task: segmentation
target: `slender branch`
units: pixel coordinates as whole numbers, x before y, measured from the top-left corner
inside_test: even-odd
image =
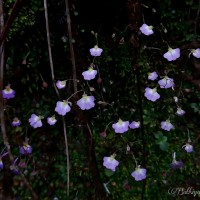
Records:
[[[70,14],[69,9],[69,4],[68,0],[65,0],[66,10],[67,22],[67,26],[69,41],[70,48],[71,60],[72,64],[73,78],[75,80],[77,79],[76,66],[75,57],[73,45],[72,40],[71,22]],[[75,81],[73,81],[74,92],[78,91],[77,90],[77,82]]]
[[[47,0],[44,0],[45,17],[46,27],[47,38],[48,48],[49,58],[51,73],[52,80],[55,91],[59,99],[60,99],[60,96],[57,88],[55,82],[54,68],[52,54],[51,46],[50,35],[49,27],[48,14],[47,4]]]
[[[0,44],[1,46],[3,42],[6,37],[11,26],[14,21],[17,17],[20,11],[23,6],[23,3],[26,1],[24,0],[17,0],[13,6],[13,8],[11,13],[7,21],[6,22],[6,23],[1,32],[0,39]]]
[[[67,158],[67,196],[69,199],[69,190],[70,176],[69,178],[70,168],[69,155],[68,142],[66,130],[66,124],[65,119],[66,118],[62,117],[63,125],[63,129],[65,141],[66,146],[65,144],[65,150]]]
[[[54,77],[55,79],[54,70],[52,54],[51,46],[50,35],[49,28],[48,13],[47,4],[47,0],[44,0],[45,17],[46,25],[47,38],[48,48],[49,57],[51,73],[52,83],[53,81],[54,88],[59,99],[60,99],[60,96],[57,88],[55,84]],[[67,163],[67,196],[69,199],[69,185],[70,179],[69,175],[70,171],[70,165],[69,156],[68,143],[66,129],[66,123],[64,117],[62,119],[63,125],[63,129],[65,141],[65,147]]]

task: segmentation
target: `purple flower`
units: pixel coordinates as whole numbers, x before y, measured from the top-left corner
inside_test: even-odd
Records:
[[[113,124],[112,126],[115,131],[115,133],[123,133],[127,131],[128,131],[129,123],[129,121],[122,121],[120,118],[117,123]]]
[[[129,126],[131,129],[136,129],[140,127],[140,122],[133,121]]]
[[[193,49],[191,51],[194,57],[199,58],[200,58],[200,48],[195,49],[197,50]]]
[[[103,50],[96,45],[95,47],[90,49],[90,52],[91,56],[97,57],[95,56],[100,56]]]
[[[169,61],[173,61],[180,57],[180,49],[178,48],[174,49],[170,48],[168,50],[168,52],[167,52],[163,55],[164,57],[165,58]]]
[[[160,96],[157,92],[157,89],[156,88],[152,89],[147,87],[145,90],[145,92],[144,96],[149,100],[155,102],[158,98],[159,100]]]
[[[31,118],[29,118],[29,122],[30,124],[33,128],[37,128],[42,126],[42,121],[41,123],[42,116],[38,116],[34,114],[33,115],[32,113]]]
[[[158,74],[155,72],[150,73],[148,75],[148,79],[154,81],[156,78],[157,80]]]
[[[94,101],[94,97],[92,96],[88,96],[85,94],[84,93],[81,99],[77,101],[77,105],[83,110],[88,110],[94,107],[95,106]]]
[[[67,101],[58,101],[56,105],[55,111],[60,115],[64,116],[64,114],[65,116],[67,112],[68,113],[71,109],[70,105],[69,107],[69,102]]]
[[[2,159],[1,158],[0,156],[0,170],[2,170],[4,166],[3,163]]]
[[[164,130],[169,131],[175,127],[169,122],[171,121],[167,120],[166,121],[162,121],[161,124],[161,128]]]
[[[19,175],[20,173],[20,172],[16,164],[16,163],[18,159],[19,158],[16,158],[13,163],[10,167],[11,172],[15,175]]]
[[[193,146],[190,144],[188,143],[181,148],[184,148],[187,153],[191,153],[193,150]]]
[[[180,168],[184,166],[182,165],[184,165],[182,161],[177,161],[176,158],[176,154],[174,151],[172,158],[173,156],[173,160],[171,164],[170,163],[170,167],[174,169],[175,170]]]
[[[16,117],[15,117],[12,122],[12,124],[11,122],[12,126],[20,126],[21,125],[21,121]]]
[[[164,78],[158,81],[158,83],[160,86],[160,88],[165,88],[165,89],[169,88],[173,88],[175,84],[174,85],[174,80],[173,79],[166,76]]]
[[[10,85],[8,85],[7,84],[6,89],[2,90],[2,92],[3,98],[10,99],[10,98],[14,98],[15,97],[15,93],[16,93],[12,88],[11,90]]]
[[[23,141],[23,146],[20,147],[20,153],[24,155],[28,155],[32,153],[32,148],[28,143],[28,139],[27,137],[24,143]]]
[[[183,116],[185,113],[185,111],[183,110],[179,107],[178,106],[176,114],[179,116]]]
[[[61,89],[65,88],[66,84],[66,81],[61,81],[59,79],[56,83],[56,85],[58,89]]]
[[[115,171],[117,166],[119,165],[119,163],[116,159],[115,161],[115,156],[117,155],[114,154],[109,157],[104,157],[103,160],[103,166],[104,166],[108,169],[113,170],[111,171]]]
[[[4,165],[2,159],[2,158],[8,154],[8,152],[5,153],[1,155],[0,156],[0,169],[1,171],[4,167]]]
[[[148,26],[147,24],[143,24],[140,28],[140,31],[144,34],[148,36],[154,33],[152,29],[153,29],[153,26]]]
[[[97,73],[97,70],[94,70],[93,67],[90,67],[88,70],[83,72],[82,74],[84,78],[84,80],[90,80],[94,79]]]
[[[142,181],[140,180],[146,179],[146,171],[148,171],[144,168],[140,168],[140,166],[138,166],[135,170],[135,171],[131,173],[131,176],[134,177],[135,180],[138,181]]]
[[[51,116],[53,117],[48,117],[47,119],[47,123],[50,125],[54,125],[57,121],[55,118],[55,116]]]

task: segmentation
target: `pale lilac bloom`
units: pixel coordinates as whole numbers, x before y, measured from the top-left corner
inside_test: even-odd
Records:
[[[182,161],[177,161],[176,158],[176,153],[174,152],[172,156],[173,158],[173,160],[171,164],[170,163],[170,167],[174,169],[175,170],[180,168],[184,166],[182,165],[184,165]]]
[[[20,147],[20,153],[24,155],[28,155],[32,153],[32,148],[28,143],[28,137],[27,139],[26,137],[25,142],[23,142],[23,146]]]
[[[158,81],[158,83],[160,86],[160,88],[165,88],[165,89],[169,88],[173,88],[175,84],[174,85],[174,80],[173,79],[166,76],[164,78]]]
[[[135,170],[135,171],[131,173],[131,176],[135,178],[134,179],[137,181],[140,181],[144,179],[146,179],[146,174],[147,170],[144,168],[140,168],[140,166],[138,166]]]
[[[147,87],[145,90],[145,92],[144,96],[149,100],[155,102],[158,98],[159,100],[160,96],[157,92],[157,89],[156,88],[152,89]]]
[[[122,121],[120,118],[117,123],[113,124],[112,126],[115,131],[115,133],[123,133],[127,131],[128,131],[129,123],[129,121]]]
[[[41,121],[42,117],[40,116],[38,116],[34,114],[32,114],[30,119],[29,117],[29,121],[30,125],[34,128],[37,128],[42,126],[42,122]]]
[[[95,47],[90,49],[90,54],[95,57],[98,56],[100,56],[103,50],[96,45],[95,46]]]
[[[180,49],[178,48],[174,49],[170,48],[168,50],[168,52],[167,52],[163,55],[164,57],[165,58],[169,61],[173,61],[180,57]]]
[[[110,157],[104,157],[103,160],[103,166],[104,166],[108,169],[113,170],[111,171],[115,171],[117,166],[119,165],[119,163],[116,159],[115,161],[115,156],[117,155],[113,154],[115,155],[111,155]]]
[[[20,126],[21,125],[21,121],[16,117],[15,117],[12,122],[12,124],[11,122],[12,126]]]
[[[153,26],[148,26],[147,24],[143,24],[140,28],[140,31],[144,34],[148,36],[149,35],[153,34],[154,33],[152,29],[153,29]]]
[[[133,121],[129,126],[131,129],[136,129],[140,127],[140,122]]]
[[[193,146],[190,144],[188,143],[181,148],[184,148],[187,153],[191,153],[193,150]]]
[[[200,58],[200,48],[195,49],[197,50],[193,49],[191,50],[193,51],[191,51],[194,57],[199,58]]]
[[[66,81],[61,81],[59,79],[56,83],[56,85],[58,89],[61,89],[65,88],[66,84]]]
[[[185,111],[180,108],[179,106],[177,109],[176,115],[177,114],[179,116],[181,116],[185,114]]]
[[[94,79],[97,73],[97,70],[94,70],[91,66],[88,70],[83,72],[82,74],[84,78],[84,80],[90,80]]]
[[[85,94],[84,93],[81,99],[77,101],[77,105],[83,110],[88,110],[94,107],[95,106],[94,101],[94,97],[92,96],[88,96]]]
[[[158,74],[155,72],[150,73],[148,75],[148,79],[154,81],[156,78],[157,80]]]
[[[50,125],[54,125],[57,121],[55,118],[55,116],[51,116],[53,117],[48,117],[47,119],[47,123]]]
[[[66,116],[66,113],[70,112],[71,108],[69,105],[69,102],[67,101],[58,101],[56,105],[55,111],[60,115],[64,116],[65,114]]]
[[[165,120],[167,121],[162,121],[161,123],[161,127],[163,130],[170,131],[172,129],[174,129],[174,127],[170,122],[169,120]]]
[[[15,97],[15,93],[16,93],[12,88],[11,90],[10,85],[8,85],[7,84],[6,89],[2,90],[2,94],[3,98],[7,99],[14,98]]]

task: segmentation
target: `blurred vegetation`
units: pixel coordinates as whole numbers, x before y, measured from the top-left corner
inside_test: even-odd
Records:
[[[108,190],[107,199],[141,199],[143,181],[137,183],[130,174],[136,169],[133,154],[141,165],[145,156],[147,172],[145,199],[171,199],[172,197],[168,192],[169,188],[176,187],[192,188],[199,191],[200,153],[199,141],[200,131],[199,126],[200,104],[199,82],[200,78],[200,61],[189,55],[188,49],[198,48],[200,43],[199,32],[200,34],[199,18],[200,6],[198,1],[162,0],[143,1],[142,13],[144,22],[155,27],[155,34],[151,36],[144,36],[139,31],[139,56],[137,60],[140,76],[144,125],[145,155],[143,153],[141,129],[132,130],[120,135],[114,133],[110,122],[116,122],[119,118],[130,121],[140,121],[140,115],[137,80],[137,76],[133,65],[135,49],[130,41],[132,31],[129,26],[127,10],[127,1],[119,0],[94,0],[79,1],[75,0],[70,2],[70,10],[77,71],[79,83],[78,87],[95,96],[95,108],[84,112],[88,119],[94,141],[94,148],[97,161],[97,165],[102,183],[107,183]],[[18,162],[25,162],[27,167],[21,168],[34,190],[42,200],[55,199],[66,199],[66,161],[65,148],[62,124],[62,118],[56,114],[57,122],[55,126],[49,126],[46,121],[46,117],[52,116],[58,100],[51,81],[44,15],[43,2],[35,0],[26,3],[11,28],[5,42],[5,62],[4,85],[10,83],[12,88],[16,91],[16,98],[7,101],[6,118],[7,131],[13,155],[19,158]],[[70,199],[96,199],[92,174],[89,165],[86,147],[87,139],[82,130],[76,123],[75,110],[65,115],[69,144],[70,166]],[[69,49],[66,18],[64,1],[49,0],[48,5],[50,33],[56,80],[72,79],[72,67]],[[156,70],[161,77],[167,73],[175,82],[175,90],[158,89],[161,99],[154,103],[147,100],[143,97],[145,87],[157,87],[158,83],[147,80],[148,73]],[[97,43],[91,31],[98,33],[98,46],[104,50],[102,56],[95,59],[94,63],[98,67],[102,81],[101,85],[97,81],[98,77],[88,82],[84,81],[81,74],[89,67],[93,60],[89,53],[89,49]],[[16,199],[31,199],[30,194],[25,188],[19,176],[13,176],[13,182],[10,186]],[[113,153],[117,154],[116,159],[121,163],[114,174],[103,166],[103,157],[112,155]],[[168,50],[168,46],[181,49],[181,57],[176,62],[168,62],[162,56]],[[42,128],[33,129],[29,124],[28,120],[32,113],[44,116]],[[32,155],[28,156],[19,155],[19,147],[27,136],[33,149]],[[169,167],[173,152],[177,152],[177,160],[181,160],[185,163],[183,168],[175,171]],[[67,99],[73,92],[72,81],[68,81],[66,89],[61,90],[61,99]],[[176,127],[173,131],[167,132],[161,129],[160,122],[170,118],[171,123]],[[186,153],[182,147],[188,140],[188,129],[195,150],[190,154]],[[173,96],[179,96],[179,104],[187,113],[182,117],[175,115],[177,106],[174,102]],[[14,1],[6,0],[4,5],[5,21],[11,11]],[[13,117],[19,117],[23,124],[16,128],[10,127]],[[0,172],[1,186],[6,175],[5,169]],[[4,148],[3,139],[0,139],[0,147]],[[106,129],[106,137],[102,137],[101,133]],[[99,100],[108,103],[98,104]],[[96,90],[91,92],[89,86]],[[131,151],[126,151],[128,145]],[[189,198],[186,194],[183,199]],[[6,162],[6,156],[2,160]]]

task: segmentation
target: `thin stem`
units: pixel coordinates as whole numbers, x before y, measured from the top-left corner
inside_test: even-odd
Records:
[[[49,58],[51,73],[52,80],[55,91],[59,99],[60,99],[60,96],[54,80],[55,80],[54,69],[52,54],[51,46],[50,35],[49,28],[48,13],[47,4],[47,0],[44,0],[45,17],[46,27],[47,38],[48,48]]]
[[[80,92],[84,92],[84,90],[80,90],[78,91],[77,91],[70,96],[67,100],[67,101],[76,94]]]
[[[44,0],[45,17],[46,25],[47,39],[48,47],[49,57],[50,65],[52,80],[54,87],[54,88],[59,99],[60,99],[60,95],[57,88],[55,84],[54,77],[54,69],[52,55],[51,45],[50,36],[49,28],[48,13],[47,4],[47,0]],[[67,164],[67,198],[69,198],[69,188],[70,176],[69,178],[70,168],[69,154],[68,147],[68,143],[66,129],[66,123],[64,117],[62,119],[63,125],[63,129],[65,141],[66,160]],[[72,78],[76,80],[77,80],[76,76]],[[74,81],[76,84],[77,86],[77,81]]]
[[[63,129],[65,141],[66,146],[65,144],[65,149],[67,160],[67,196],[69,199],[69,190],[70,176],[69,178],[70,170],[70,166],[69,155],[68,142],[66,130],[66,124],[65,119],[66,118],[62,117],[63,125]]]
[[[143,114],[142,97],[142,91],[141,84],[140,71],[138,66],[136,69],[137,91],[138,101],[139,114],[140,116],[140,126],[142,145],[142,150],[143,160],[142,164],[145,168],[146,166],[146,148],[145,150],[146,143],[145,139],[144,122]],[[145,191],[146,187],[146,180],[144,180],[142,187],[142,195],[141,199],[144,200]]]
[[[69,9],[69,4],[68,0],[65,0],[66,9],[67,23],[67,27],[69,39],[70,51],[71,57],[72,67],[73,75],[73,79],[76,80],[77,78],[76,67],[75,56],[72,40],[71,22],[70,14]],[[77,90],[77,82],[75,81],[73,81],[74,92],[78,91]]]

